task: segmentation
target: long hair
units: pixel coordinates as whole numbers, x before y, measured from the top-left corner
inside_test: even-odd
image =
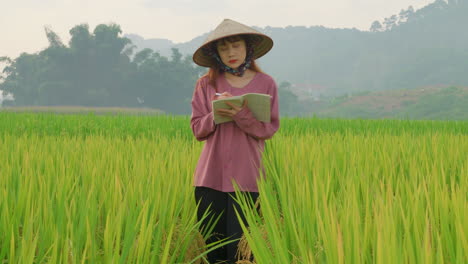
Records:
[[[211,84],[217,92],[216,80],[222,72],[222,71],[216,63],[213,63],[209,68],[208,72],[200,78],[203,78],[207,76],[208,76],[209,80],[209,84]],[[216,47],[217,43],[221,42],[225,42],[227,41],[231,43],[238,41],[242,39],[246,41],[247,36],[240,35],[236,35],[234,36],[226,37],[217,41],[216,42],[212,44]],[[258,65],[256,64],[255,60],[252,59],[250,66],[247,68],[255,72],[259,72],[262,73],[262,71]]]

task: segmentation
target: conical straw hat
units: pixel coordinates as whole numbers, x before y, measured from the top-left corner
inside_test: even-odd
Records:
[[[193,61],[197,64],[204,67],[209,67],[215,63],[214,59],[210,56],[204,53],[203,48],[207,46],[216,41],[225,37],[243,34],[248,35],[253,35],[256,41],[253,43],[254,51],[253,59],[257,59],[261,57],[267,53],[271,49],[273,45],[273,40],[266,35],[252,28],[245,25],[229,19],[224,19],[222,23],[218,25],[214,31],[210,33],[204,43],[197,49],[193,55]]]

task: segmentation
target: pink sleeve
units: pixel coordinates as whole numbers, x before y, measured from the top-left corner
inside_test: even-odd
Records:
[[[208,104],[212,103],[205,97],[206,87],[206,82],[200,79],[197,83],[192,99],[192,112],[190,125],[194,135],[199,142],[205,140],[215,131],[216,127],[213,119],[213,115]]]
[[[235,115],[233,118],[237,125],[245,132],[253,137],[257,139],[261,139],[265,140],[271,138],[279,128],[279,115],[278,98],[277,87],[274,81],[269,92],[272,97],[271,106],[271,123],[266,123],[259,121],[253,116],[252,112],[248,109],[248,105]]]

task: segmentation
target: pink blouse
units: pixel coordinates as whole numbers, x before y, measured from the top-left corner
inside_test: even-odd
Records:
[[[279,128],[279,113],[277,87],[275,82],[269,75],[262,73],[256,73],[252,80],[244,88],[236,88],[231,86],[222,73],[217,80],[217,88],[219,93],[228,92],[235,96],[247,93],[264,93],[272,96],[271,107],[271,123],[265,123],[257,120],[246,106],[233,117],[234,121],[216,125],[213,120],[211,102],[215,97],[216,90],[209,83],[209,78],[206,76],[199,79],[196,85],[192,100],[191,130],[198,141],[205,141],[194,175],[194,186],[202,186],[225,192],[235,192],[231,180],[235,180],[242,191],[258,192],[257,179],[260,175],[260,170],[265,173],[262,163],[262,154],[264,150],[265,140],[270,139]]]

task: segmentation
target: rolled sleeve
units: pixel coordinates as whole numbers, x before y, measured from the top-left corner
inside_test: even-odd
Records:
[[[277,88],[275,83],[273,83],[269,92],[271,96],[271,122],[269,123],[262,122],[257,120],[252,113],[248,107],[243,107],[237,114],[233,116],[233,119],[240,128],[245,132],[255,138],[264,140],[269,139],[276,133],[279,128],[279,110],[278,101]]]
[[[206,84],[201,78],[197,83],[192,99],[191,106],[192,104],[192,112],[190,125],[193,133],[197,140],[200,141],[206,140],[216,129],[216,125],[215,125],[212,112],[210,108],[210,102],[206,96],[205,92]]]

